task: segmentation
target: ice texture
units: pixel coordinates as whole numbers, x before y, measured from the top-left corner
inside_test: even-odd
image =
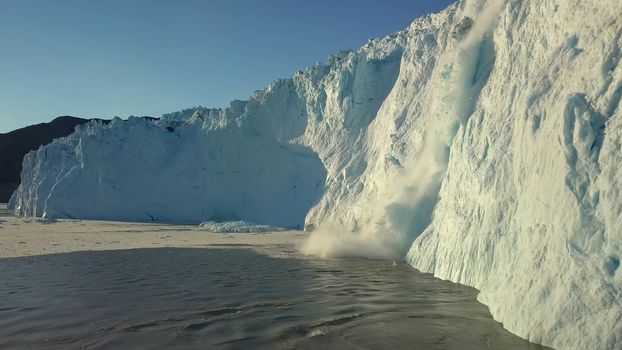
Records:
[[[217,233],[258,233],[275,232],[287,230],[283,228],[260,224],[255,223],[246,221],[229,221],[223,222],[207,221],[199,225],[201,228],[207,231]]]
[[[18,214],[59,218],[102,219],[126,221],[151,221],[198,224],[207,220],[223,221],[246,220],[277,226],[301,228],[308,210],[321,196],[326,173],[316,154],[302,145],[282,143],[275,139],[267,139],[255,134],[251,128],[245,129],[223,125],[204,128],[203,117],[209,117],[212,112],[198,109],[192,118],[181,124],[169,120],[151,121],[140,118],[132,118],[128,121],[114,120],[108,125],[93,123],[79,129],[73,134],[27,155],[24,161],[21,184],[10,205],[15,206]]]
[[[147,220],[200,223],[242,220],[282,227],[302,227],[314,231],[305,249],[322,256],[361,255],[376,257],[404,257],[417,269],[480,289],[480,299],[507,329],[529,340],[564,349],[622,349],[622,150],[622,66],[622,2],[618,0],[463,0],[438,14],[420,18],[404,31],[371,41],[358,50],[342,51],[288,79],[275,81],[246,101],[235,101],[226,109],[195,108],[168,115],[158,121],[116,120],[108,125],[93,123],[25,157],[22,183],[9,204],[20,215],[90,219]]]

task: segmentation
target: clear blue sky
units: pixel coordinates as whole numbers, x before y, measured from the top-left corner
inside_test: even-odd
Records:
[[[108,118],[113,116],[144,115],[156,116],[191,106],[225,107],[231,99],[246,99],[251,93],[277,78],[290,77],[295,71],[318,62],[325,62],[328,55],[342,49],[359,47],[369,39],[386,35],[405,28],[417,17],[443,9],[454,0],[202,0],[0,0],[0,133],[31,124],[50,120],[59,115]]]

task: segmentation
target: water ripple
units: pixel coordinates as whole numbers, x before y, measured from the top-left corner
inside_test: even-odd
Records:
[[[83,348],[105,349],[134,348],[162,349],[171,347],[190,349],[219,348],[365,349],[401,348],[443,349],[542,349],[538,346],[511,335],[491,318],[487,308],[476,302],[476,290],[420,274],[408,266],[385,261],[361,260],[316,260],[291,257],[271,258],[247,249],[225,247],[217,249],[175,249],[171,248],[72,253],[24,258],[0,259],[0,348],[78,349]]]

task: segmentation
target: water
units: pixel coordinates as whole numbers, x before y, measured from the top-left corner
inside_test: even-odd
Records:
[[[0,259],[0,348],[45,348],[56,349],[89,348],[98,349],[157,348],[309,349],[543,349],[509,333],[492,319],[486,307],[476,302],[476,290],[436,279],[416,271],[407,265],[385,261],[361,260],[315,260],[292,257],[274,258],[238,247],[214,249],[145,249],[118,251],[83,252],[31,257]]]

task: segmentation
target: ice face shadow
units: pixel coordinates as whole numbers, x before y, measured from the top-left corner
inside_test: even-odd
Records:
[[[404,265],[383,261],[359,260],[309,260],[290,258],[271,258],[246,249],[183,249],[164,248],[114,251],[84,252],[0,260],[0,348],[32,347],[57,349],[74,348],[171,348],[345,348],[498,349],[544,349],[509,333],[493,320],[485,306],[477,303],[474,289],[435,279]]]
[[[139,133],[130,127],[118,130],[124,137],[109,136],[113,129],[101,129],[101,137],[81,137],[79,148],[87,161],[75,154],[70,158],[58,155],[76,150],[58,150],[62,144],[52,144],[40,152],[29,154],[25,164],[43,164],[30,171],[9,206],[22,216],[43,216],[52,218],[197,224],[206,221],[225,222],[243,220],[265,225],[302,230],[308,211],[313,208],[324,194],[327,171],[319,156],[310,148],[260,136],[251,130],[221,129],[205,132],[192,129],[186,130],[182,137],[173,135],[165,129],[145,124]],[[109,146],[102,148],[101,138],[112,138]],[[58,161],[69,165],[57,166]],[[47,152],[58,156],[47,157]],[[46,180],[37,181],[39,175]]]

